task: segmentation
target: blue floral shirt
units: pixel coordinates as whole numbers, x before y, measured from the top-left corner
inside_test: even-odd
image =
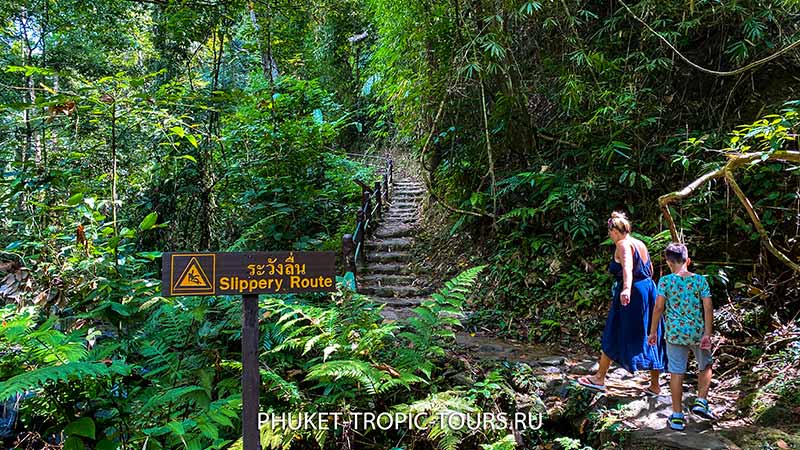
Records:
[[[658,285],[658,295],[666,297],[665,321],[667,342],[680,345],[695,345],[699,343],[704,333],[703,298],[710,297],[710,290],[707,280],[702,275],[694,274],[684,277],[674,274],[670,274],[660,278]]]

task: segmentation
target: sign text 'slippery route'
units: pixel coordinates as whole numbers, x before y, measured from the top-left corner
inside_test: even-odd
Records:
[[[162,257],[163,266],[162,277],[162,291],[165,296],[211,295],[279,294],[290,293],[332,291],[335,287],[335,252],[248,252],[246,253],[164,253]]]

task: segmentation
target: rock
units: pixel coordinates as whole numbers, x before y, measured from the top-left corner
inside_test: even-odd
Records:
[[[537,359],[535,362],[540,365],[547,366],[560,366],[565,364],[566,358],[562,356],[551,356],[546,358]]]
[[[647,449],[708,450],[737,450],[741,449],[736,444],[718,433],[708,430],[698,432],[691,423],[687,426],[686,431],[680,432],[668,429],[657,430],[648,428],[635,430],[628,433],[624,448],[639,449]]]
[[[569,367],[569,373],[579,375],[588,375],[596,373],[599,368],[599,364],[597,360],[593,359],[589,360],[584,360],[578,361],[574,364]]]

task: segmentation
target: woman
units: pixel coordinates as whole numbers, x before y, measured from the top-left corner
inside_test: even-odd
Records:
[[[578,383],[586,387],[598,390],[605,390],[605,378],[611,362],[614,361],[631,373],[640,370],[650,370],[650,385],[645,392],[651,395],[660,395],[659,374],[666,366],[665,348],[663,338],[664,326],[662,322],[658,328],[658,346],[649,346],[647,340],[653,310],[658,291],[652,279],[653,268],[647,247],[643,242],[631,236],[631,225],[624,213],[614,211],[607,223],[609,236],[615,244],[615,253],[608,269],[616,278],[612,292],[613,296],[602,339],[602,351],[597,373],[593,376],[586,376],[579,379]]]

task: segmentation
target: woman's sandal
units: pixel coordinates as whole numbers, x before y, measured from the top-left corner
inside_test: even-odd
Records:
[[[691,410],[694,414],[707,419],[712,420],[716,419],[708,404],[707,400],[696,398]]]
[[[605,387],[606,386],[593,383],[588,376],[585,376],[578,379],[577,383],[583,387],[599,391],[605,391]]]
[[[668,425],[672,430],[679,431],[684,431],[686,424],[684,414],[674,413],[668,418]]]
[[[647,396],[653,398],[657,398],[661,396],[661,392],[656,392],[651,389],[652,388],[648,386],[644,391]]]

